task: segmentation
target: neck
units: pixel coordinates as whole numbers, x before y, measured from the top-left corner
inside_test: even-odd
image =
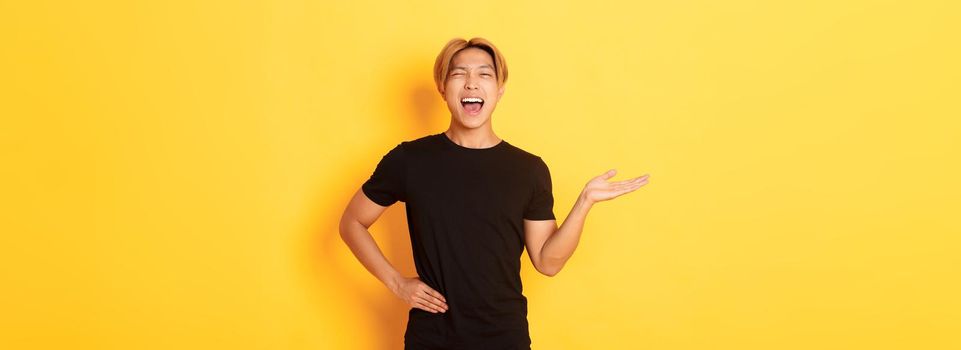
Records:
[[[488,148],[496,145],[502,140],[496,136],[490,128],[484,128],[468,129],[458,128],[452,125],[444,133],[455,143],[461,146],[469,148]]]

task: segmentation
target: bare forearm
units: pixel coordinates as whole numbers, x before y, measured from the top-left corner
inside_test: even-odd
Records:
[[[541,252],[541,263],[543,269],[552,275],[560,271],[566,262],[573,254],[578,244],[586,218],[593,204],[591,201],[587,200],[583,192],[578,198],[566,219],[554,234],[551,235],[545,242]]]
[[[400,273],[391,265],[382,252],[370,233],[364,226],[356,222],[341,225],[340,230],[341,237],[364,267],[390,289],[393,290],[396,286],[398,279],[402,277]]]

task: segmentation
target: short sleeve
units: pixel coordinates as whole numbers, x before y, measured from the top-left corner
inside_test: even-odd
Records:
[[[406,202],[406,162],[403,147],[403,142],[392,149],[380,160],[371,176],[362,185],[362,190],[370,200],[382,206],[389,206],[398,201]]]
[[[534,163],[531,172],[533,193],[524,213],[524,218],[530,220],[554,220],[552,185],[550,172],[548,166],[539,156]]]

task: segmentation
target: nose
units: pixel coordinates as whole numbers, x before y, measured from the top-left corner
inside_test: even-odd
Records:
[[[465,83],[465,87],[468,89],[477,89],[477,87],[476,80],[472,77],[469,76],[466,81]]]

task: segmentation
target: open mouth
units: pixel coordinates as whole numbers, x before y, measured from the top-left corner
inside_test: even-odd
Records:
[[[483,99],[476,97],[464,97],[461,101],[463,107],[466,112],[471,115],[478,115],[484,103]]]

